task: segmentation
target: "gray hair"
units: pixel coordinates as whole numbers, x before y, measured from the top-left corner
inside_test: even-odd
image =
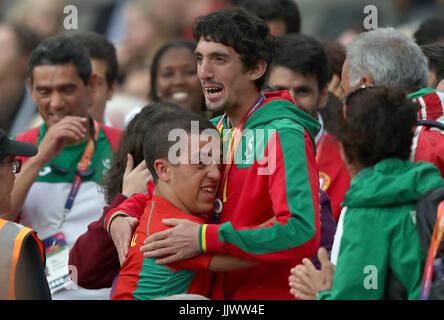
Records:
[[[427,87],[428,81],[428,64],[425,56],[418,45],[406,35],[394,28],[390,27],[388,28],[382,28],[362,33],[350,42],[347,48],[347,58],[349,59],[348,70],[348,74],[351,86],[355,87],[359,86],[360,80],[363,75],[371,76],[375,85],[380,85],[390,87],[399,87],[404,88],[410,91],[415,91]]]

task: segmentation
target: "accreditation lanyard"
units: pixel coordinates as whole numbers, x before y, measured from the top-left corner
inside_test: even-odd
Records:
[[[321,157],[322,149],[323,151],[324,142],[326,134],[326,130],[322,128],[321,127],[321,131],[319,140],[317,145],[316,146],[317,151],[316,154],[316,161],[319,165],[319,163]]]
[[[95,142],[97,141],[99,132],[99,125],[97,121],[93,120],[94,127],[94,137],[91,135],[87,144],[84,151],[80,161],[77,166],[77,168],[71,188],[70,192],[64,206],[63,215],[58,227],[61,228],[65,220],[68,213],[70,212],[82,182],[83,178],[80,172],[87,170],[94,152],[95,148]]]
[[[444,201],[441,201],[438,205],[438,210],[435,224],[427,256],[426,263],[424,270],[423,280],[422,285],[420,296],[420,300],[428,300],[429,296],[430,289],[433,276],[433,263],[436,257],[438,250],[439,249],[444,231]]]
[[[219,188],[219,201],[219,205],[223,205],[220,202],[220,198],[222,198],[222,202],[225,203],[227,202],[227,191],[228,175],[232,166],[235,154],[242,137],[243,128],[246,122],[249,118],[262,104],[265,100],[265,95],[261,92],[259,96],[255,102],[249,110],[243,117],[239,123],[236,127],[230,129],[224,137],[221,138],[225,141],[228,137],[228,133],[232,132],[228,145],[227,157],[226,157],[223,175],[222,184],[222,188]],[[227,116],[225,113],[216,126],[218,130],[221,137],[225,126],[223,122]],[[217,223],[219,218],[220,213],[222,208],[220,207],[218,211],[213,217],[213,223]],[[228,124],[229,119],[227,119]]]

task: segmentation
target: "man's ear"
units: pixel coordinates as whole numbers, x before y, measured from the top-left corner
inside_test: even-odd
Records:
[[[171,173],[170,168],[171,164],[167,161],[163,159],[158,159],[154,161],[154,168],[160,180],[167,182],[169,182],[171,178]]]
[[[372,77],[367,75],[363,75],[365,76],[362,76],[360,80],[360,84],[358,85],[363,86],[367,86],[374,85],[374,81]]]
[[[249,70],[248,72],[250,80],[254,81],[262,77],[265,73],[267,69],[267,63],[264,59],[260,59],[262,60],[259,60],[255,67]]]

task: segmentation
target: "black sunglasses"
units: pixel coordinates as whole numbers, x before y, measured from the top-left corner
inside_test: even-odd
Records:
[[[92,176],[95,174],[96,170],[97,169],[92,168],[92,169],[81,170],[75,169],[76,170],[66,168],[52,164],[49,164],[50,167],[53,172],[64,175],[70,173],[74,172],[77,175],[83,178],[87,178]]]
[[[13,174],[17,174],[21,171],[21,167],[22,161],[19,159],[15,159],[11,161],[1,162],[0,163],[3,164],[8,164],[12,163],[12,168]]]

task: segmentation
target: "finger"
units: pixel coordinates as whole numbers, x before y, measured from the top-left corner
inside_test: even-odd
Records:
[[[301,287],[305,288],[304,290],[311,292],[316,292],[317,290],[315,285],[310,277],[304,274],[299,274],[301,275],[297,275],[296,278],[297,280],[293,283],[293,287],[297,287],[302,288]]]
[[[125,177],[133,170],[134,162],[134,160],[131,154],[128,153],[127,156],[127,161],[125,169],[124,176]]]
[[[71,130],[75,130],[84,134],[88,133],[87,132],[87,127],[86,118],[77,117],[73,117],[69,118],[65,117],[59,122],[57,127],[57,131],[61,128],[70,128]]]
[[[186,222],[188,222],[189,221],[185,219],[181,219],[171,218],[169,219],[162,219],[162,223],[169,226],[176,226],[182,224]]]
[[[320,247],[318,251],[318,260],[320,261],[321,265],[321,269],[322,267],[322,266],[326,266],[330,264],[330,260],[329,259],[327,250],[323,247]]]
[[[305,283],[300,281],[301,280],[296,277],[291,278],[293,279],[289,279],[289,283],[288,283],[290,288],[295,288],[308,287]]]
[[[168,248],[168,243],[164,240],[160,240],[147,244],[145,244],[140,247],[141,252],[145,253],[146,252],[152,252],[160,249],[167,248]]]
[[[161,248],[156,250],[144,251],[143,252],[143,257],[156,258],[162,257],[173,254],[177,251],[174,249],[172,249],[168,247],[164,247],[166,248]],[[141,246],[141,250],[142,252],[142,248]]]
[[[310,274],[311,274],[317,271],[317,270],[310,259],[306,258],[304,258],[303,261],[302,261],[305,267],[307,273]]]
[[[169,234],[169,230],[165,230],[154,234],[150,236],[144,240],[144,244],[148,244],[153,243],[157,241],[162,240],[167,238]]]
[[[296,266],[290,270],[291,275],[292,274],[295,274],[297,270],[300,270],[305,271],[305,266],[301,264],[300,264]]]
[[[315,294],[315,290],[311,287],[306,285],[306,284],[298,282],[296,282],[292,284],[291,288],[307,295],[311,295]]]
[[[305,300],[313,300],[313,297],[310,295],[308,295],[300,291],[295,289],[291,289],[290,292],[293,295],[298,299]]]
[[[143,170],[147,170],[146,160],[145,162],[144,160],[142,161],[136,166],[135,171],[138,172],[142,172]]]
[[[183,260],[180,256],[176,254],[172,254],[164,258],[158,259],[156,259],[155,263],[159,265],[164,265],[173,263],[179,261]]]

